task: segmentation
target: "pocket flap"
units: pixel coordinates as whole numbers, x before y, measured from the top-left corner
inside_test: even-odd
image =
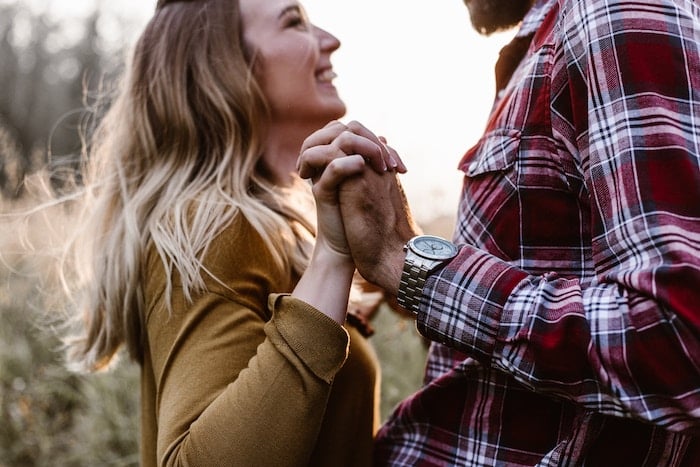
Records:
[[[472,177],[485,173],[505,170],[512,166],[516,160],[520,142],[520,131],[514,130],[500,129],[500,130],[488,133],[483,136],[476,145],[467,152],[460,163],[460,168],[467,176]]]

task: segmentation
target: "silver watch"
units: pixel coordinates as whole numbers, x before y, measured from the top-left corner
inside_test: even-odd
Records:
[[[430,235],[421,235],[412,238],[404,247],[406,256],[397,295],[397,300],[400,306],[409,311],[418,312],[423,289],[426,279],[429,274],[455,257],[458,252],[458,247],[446,239]]]

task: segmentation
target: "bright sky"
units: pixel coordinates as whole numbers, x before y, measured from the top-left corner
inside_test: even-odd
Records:
[[[391,145],[398,150],[410,170],[402,179],[410,203],[419,221],[455,212],[461,181],[456,165],[464,152],[477,141],[483,129],[494,91],[493,69],[499,50],[509,39],[512,32],[485,38],[475,33],[470,24],[467,10],[461,0],[442,0],[430,2],[411,2],[403,0],[301,0],[313,22],[337,36],[343,44],[332,58],[337,77],[335,83],[348,107],[347,119],[356,119],[378,134],[386,137]],[[117,2],[102,1],[102,5],[120,15],[133,15],[141,22],[134,31],[123,31],[117,23],[102,25],[132,41],[154,9],[155,0],[121,0]],[[101,0],[22,0],[28,4],[45,5],[49,3],[57,15],[79,15],[86,6],[85,2],[96,2]]]
[[[472,29],[467,10],[461,0],[443,0],[428,2],[411,2],[403,0],[356,0],[352,2],[325,0],[302,0],[313,22],[340,38],[342,46],[334,55],[333,63],[338,76],[336,86],[348,106],[348,118],[359,120],[375,132],[386,137],[391,145],[398,150],[410,171],[401,178],[410,203],[419,221],[439,215],[455,213],[462,179],[456,167],[461,155],[480,138],[494,94],[493,68],[500,48],[509,40],[509,35],[487,38],[480,36]]]

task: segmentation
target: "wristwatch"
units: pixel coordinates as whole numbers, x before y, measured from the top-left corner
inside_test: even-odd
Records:
[[[397,303],[405,309],[414,313],[418,312],[424,284],[428,275],[455,257],[459,250],[452,242],[436,236],[428,235],[421,235],[412,238],[404,247],[406,256],[397,295]]]

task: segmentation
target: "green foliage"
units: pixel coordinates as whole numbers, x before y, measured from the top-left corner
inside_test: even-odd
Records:
[[[382,375],[381,398],[381,414],[383,421],[387,418],[396,404],[416,390],[421,386],[425,367],[427,346],[426,341],[417,333],[414,320],[399,315],[390,310],[389,306],[382,306],[372,322],[376,333],[370,339],[377,353],[381,366]]]
[[[110,373],[86,376],[78,375],[67,370],[63,364],[59,341],[54,332],[45,324],[38,282],[23,274],[21,262],[12,265],[13,271],[3,267],[0,277],[3,286],[0,290],[0,421],[0,466],[117,466],[138,465],[138,370],[132,365],[123,364]]]

